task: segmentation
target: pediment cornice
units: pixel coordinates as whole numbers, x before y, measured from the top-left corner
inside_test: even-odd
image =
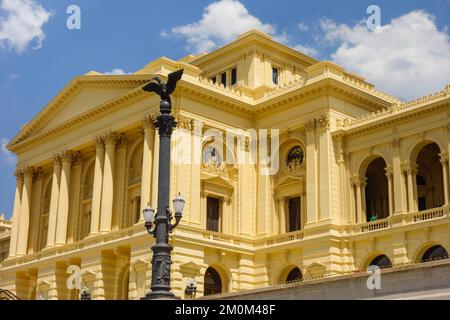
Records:
[[[36,143],[64,133],[115,110],[148,97],[148,93],[141,90],[141,85],[149,81],[152,75],[139,75],[111,76],[100,75],[84,76],[76,78],[29,123],[20,132],[7,146],[10,151],[20,153]],[[267,97],[264,101],[256,103],[240,100],[238,96],[210,88],[199,81],[195,82],[191,79],[181,80],[175,95],[184,96],[214,105],[227,111],[237,113],[248,118],[258,117],[274,109],[280,110],[324,95],[340,95],[356,103],[376,109],[386,108],[391,103],[381,98],[372,96],[366,92],[333,78],[325,78],[309,84],[298,84]],[[129,92],[112,100],[99,105],[88,111],[78,115],[43,132],[32,135],[45,125],[54,113],[66,103],[78,90],[86,86],[101,86],[105,87],[118,86],[127,86],[131,88]]]

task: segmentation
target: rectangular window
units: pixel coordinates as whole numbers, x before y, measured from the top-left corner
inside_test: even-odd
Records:
[[[216,76],[215,76],[211,78],[211,81],[214,83],[212,84],[216,84],[217,80]]]
[[[225,87],[227,84],[227,75],[226,73],[222,73],[221,76],[221,84]]]
[[[215,198],[209,197],[207,197],[207,227],[206,225],[207,230],[215,232],[220,232],[219,223],[220,225],[220,200]]]
[[[231,71],[231,85],[233,86],[237,84],[237,69],[235,68],[234,67]]]
[[[289,199],[289,204],[288,202],[289,208],[289,226],[288,230],[289,232],[293,232],[297,231],[301,229],[301,219],[300,221],[301,213],[301,206],[300,208],[301,201],[300,197],[295,198]]]
[[[279,83],[279,70],[277,68],[273,67],[272,70],[272,79],[274,84],[278,85]]]

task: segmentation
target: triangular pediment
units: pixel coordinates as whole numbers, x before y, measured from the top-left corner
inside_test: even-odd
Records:
[[[97,74],[92,72],[87,75],[78,77],[73,80],[54,98],[50,101],[48,105],[29,122],[25,125],[14,139],[8,144],[8,148],[20,142],[56,127],[71,119],[73,119],[94,109],[103,104],[121,97],[141,86],[150,80],[150,75],[122,75],[118,76]]]

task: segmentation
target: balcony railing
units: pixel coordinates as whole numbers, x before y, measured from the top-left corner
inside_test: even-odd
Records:
[[[413,219],[414,223],[424,221],[432,220],[441,218],[445,216],[445,213],[444,208],[436,208],[428,210],[419,212],[415,214],[414,213]]]
[[[241,244],[241,240],[237,237],[229,236],[221,233],[209,231],[205,231],[207,232],[203,232],[203,238],[211,240],[219,241],[220,242],[231,243],[236,245],[240,245]]]
[[[389,220],[387,219],[382,219],[384,220],[375,221],[367,223],[361,225],[361,229],[360,229],[362,233],[373,231],[375,231],[389,228]]]
[[[174,239],[187,239],[194,241],[211,240],[210,245],[218,247],[223,246],[229,247],[232,246],[238,247],[243,250],[257,250],[277,245],[291,244],[304,239],[305,235],[304,230],[268,237],[261,237],[253,238],[249,236],[238,236],[203,230],[198,228],[181,225],[174,235]],[[62,254],[71,253],[81,250],[93,250],[105,244],[125,242],[129,239],[135,237],[148,237],[145,231],[143,224],[138,224],[128,228],[111,232],[109,233],[87,238],[77,242],[68,244],[63,247],[53,248],[25,256],[3,261],[3,267],[9,268],[15,265],[23,264],[42,259],[50,259],[54,256]],[[355,225],[346,226],[345,230],[349,231],[351,235],[360,235],[392,228],[396,228],[405,225],[418,224],[434,220],[450,218],[450,207],[446,206],[410,214],[396,215],[382,220]],[[395,222],[400,218],[399,223]]]
[[[282,235],[271,237],[266,239],[265,241],[265,245],[272,245],[296,240],[300,240],[304,238],[304,234],[303,230],[300,230]]]

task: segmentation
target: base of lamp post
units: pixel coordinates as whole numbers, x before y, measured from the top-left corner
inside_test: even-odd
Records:
[[[175,296],[173,293],[169,292],[161,292],[155,291],[157,292],[152,292],[148,293],[145,297],[141,298],[141,300],[180,300],[180,298]]]

